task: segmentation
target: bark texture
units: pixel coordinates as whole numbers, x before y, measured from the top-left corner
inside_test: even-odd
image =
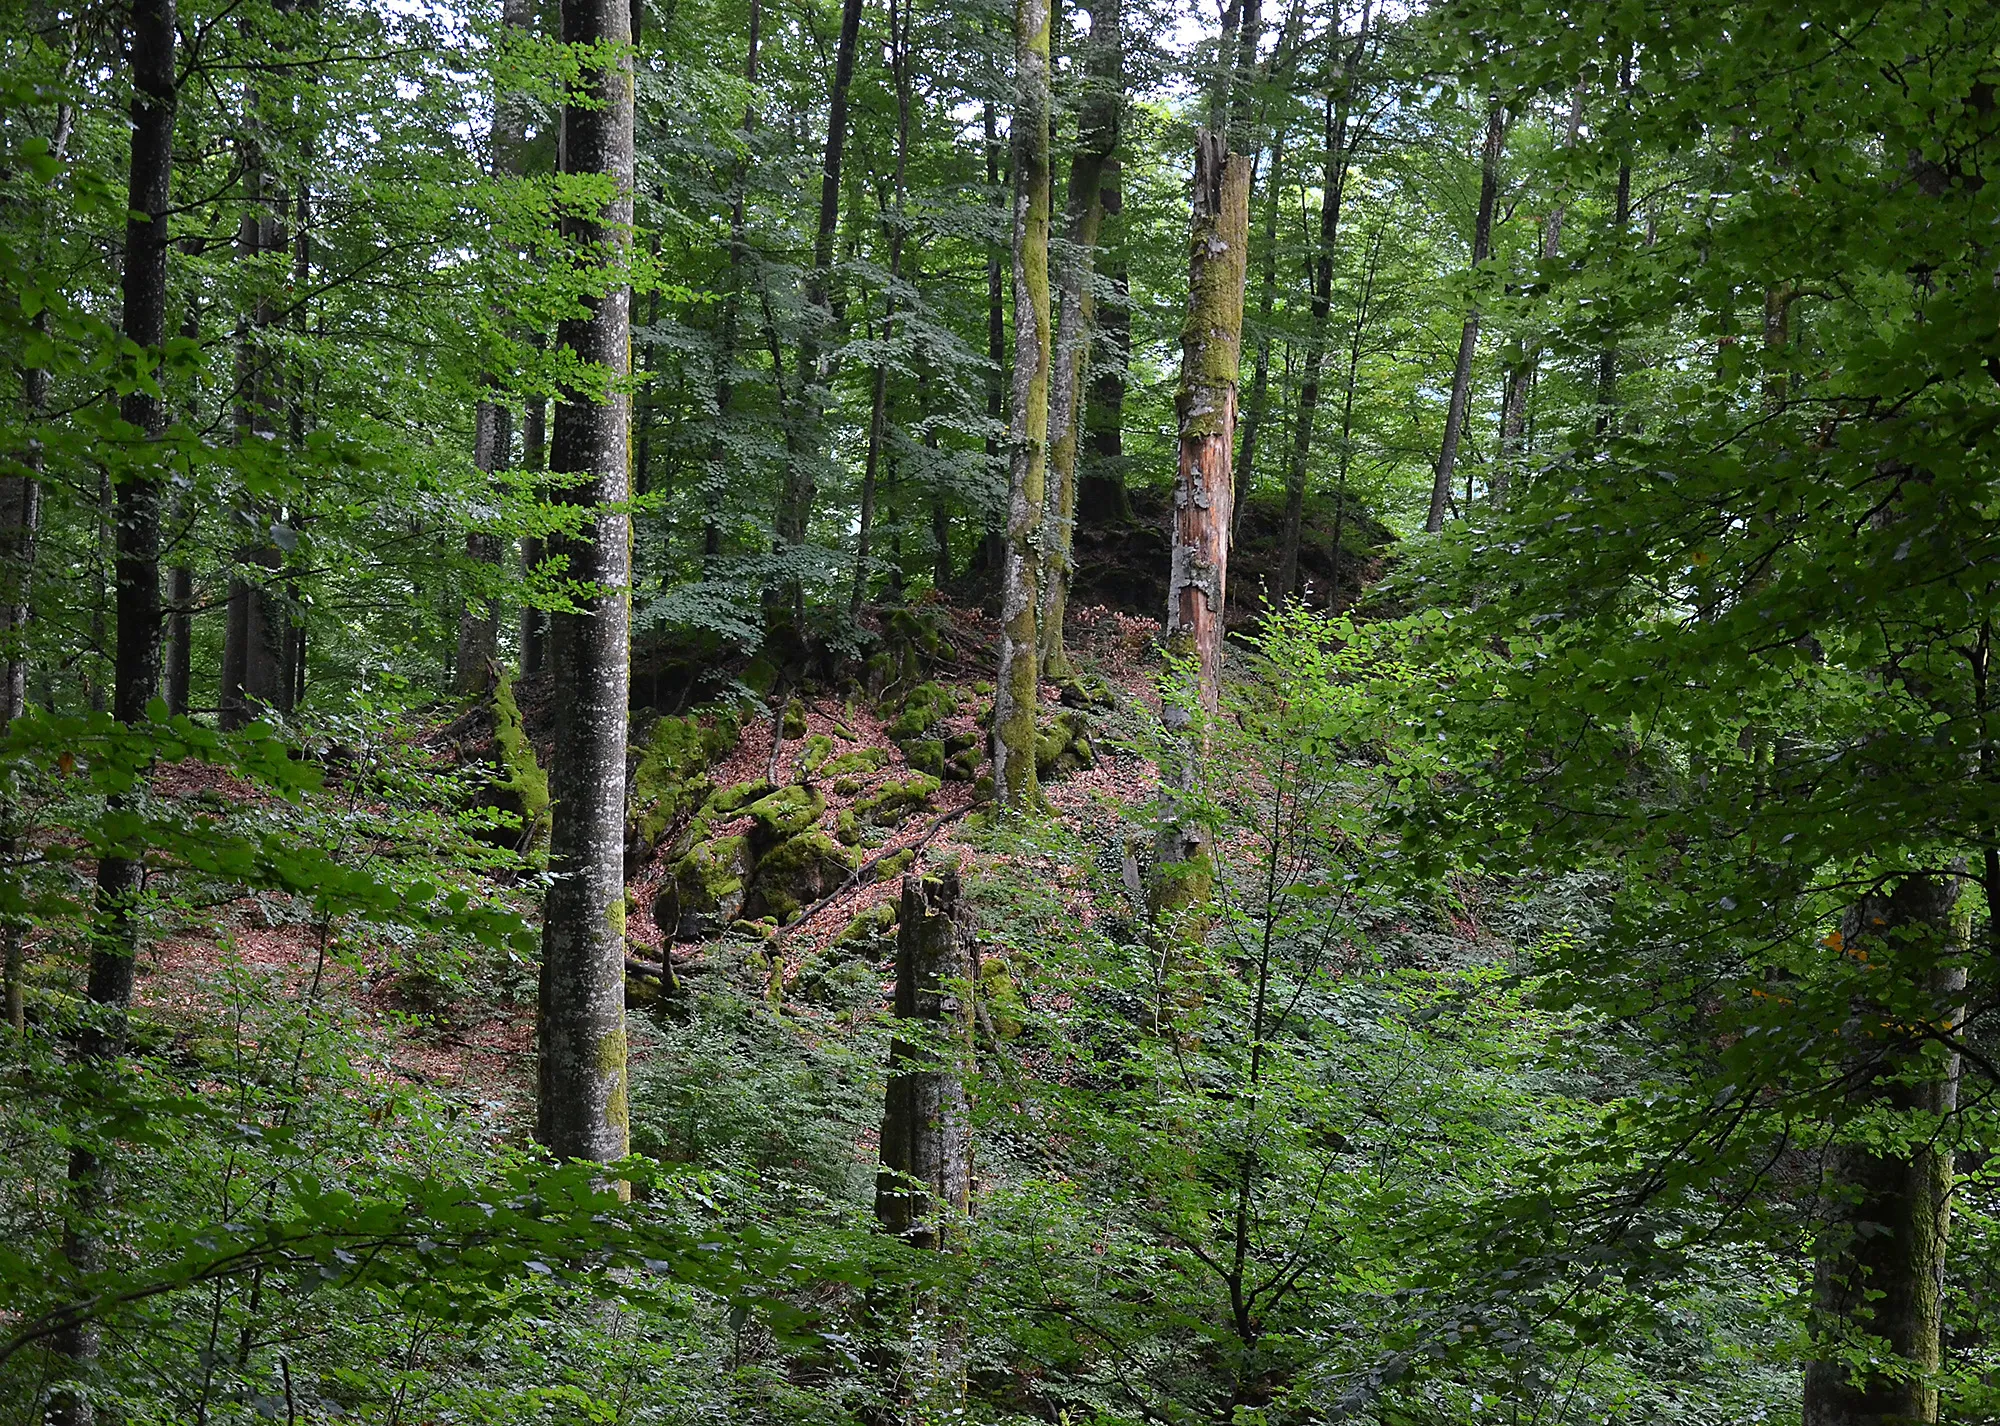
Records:
[[[164,344],[167,298],[168,215],[176,99],[174,0],[134,0],[130,17],[131,139],[122,313],[124,335],[151,357]],[[137,388],[121,400],[120,415],[134,441],[116,487],[116,571],[113,715],[128,726],[143,724],[160,675],[161,613],[158,555],[162,480],[150,449],[166,425],[163,401],[154,393]],[[140,926],[138,900],[143,888],[143,864],[137,848],[121,848],[100,858],[86,997],[89,1004],[76,1047],[79,1059],[103,1063],[123,1053]],[[88,1140],[72,1148],[68,1169],[71,1216],[64,1240],[65,1257],[79,1274],[100,1269],[107,1253],[99,1225],[111,1190],[112,1170],[100,1144]],[[60,1426],[87,1426],[96,1416],[87,1392],[61,1388],[55,1395],[50,1416]],[[97,1326],[85,1322],[65,1331],[55,1345],[81,1370],[100,1352]]]
[[[1048,554],[1043,576],[1043,606],[1038,616],[1042,664],[1052,675],[1067,672],[1068,663],[1063,641],[1077,507],[1083,376],[1089,365],[1094,312],[1093,287],[1096,251],[1106,210],[1105,173],[1115,158],[1124,100],[1121,0],[1096,0],[1085,61],[1077,144],[1068,179],[1064,241],[1058,255],[1049,406],[1049,509]]]
[[[1023,809],[1038,799],[1036,751],[1039,682],[1037,625],[1046,468],[1051,349],[1049,271],[1050,189],[1050,0],[1016,0],[1016,107],[1013,125],[1013,274],[1015,337],[1009,407],[1010,477],[1002,584],[1000,647],[992,754],[994,796],[1005,805]]]
[[[1426,531],[1441,531],[1449,499],[1453,476],[1467,418],[1472,370],[1482,316],[1476,301],[1468,308],[1456,357],[1449,406],[1426,519]],[[1482,157],[1482,175],[1471,257],[1471,267],[1475,270],[1488,259],[1506,125],[1505,110],[1497,99],[1490,104]]]
[[[875,1212],[885,1231],[924,1249],[947,1246],[949,1220],[969,1210],[972,1153],[962,1065],[950,1058],[969,1049],[973,1013],[967,990],[978,973],[977,953],[955,869],[904,877],[897,940],[894,1014],[911,1033],[893,1039],[880,1142],[882,1169],[878,1176]]]
[[[1882,1113],[1915,1117],[1915,1140],[1899,1146],[1836,1144],[1828,1152],[1823,1188],[1824,1219],[1815,1257],[1813,1323],[1818,1342],[1863,1347],[1871,1365],[1854,1374],[1838,1351],[1809,1362],[1805,1371],[1803,1426],[1906,1426],[1937,1421],[1942,1288],[1951,1211],[1951,1148],[1925,1126],[1957,1111],[1958,1055],[1925,1057],[1926,1041],[1909,1033],[1910,1010],[1858,1000],[1850,1031],[1855,1053],[1848,1075],[1853,1118]],[[1917,875],[1865,897],[1843,918],[1841,950],[1921,991],[1928,1028],[1944,1032],[1964,1018],[1964,939],[1954,911],[1961,884],[1957,876]]]
[[[551,617],[551,657],[557,724],[550,778],[553,812],[550,852],[554,880],[547,895],[539,1005],[538,1138],[558,1156],[604,1162],[624,1156],[630,1142],[624,997],[625,938],[623,865],[626,737],[629,700],[629,455],[630,257],[634,156],[634,81],[627,0],[563,0],[563,41],[618,56],[584,69],[579,99],[563,109],[562,167],[566,173],[612,175],[617,192],[598,213],[565,218],[562,235],[576,253],[599,255],[601,294],[585,301],[585,314],[560,323],[557,340],[595,380],[563,391],[557,406],[550,467],[565,479],[552,498],[593,511],[578,535],[550,537],[549,554],[566,557],[569,576],[594,592],[576,597],[577,610]]]
[[[542,676],[547,667],[549,617],[546,611],[532,604],[524,604],[520,618],[520,669],[523,679]],[[546,401],[540,395],[528,399],[523,420],[523,461],[526,472],[537,473],[546,471],[547,433]],[[544,558],[544,543],[540,536],[523,537],[521,548],[522,572],[531,580],[536,577]]]

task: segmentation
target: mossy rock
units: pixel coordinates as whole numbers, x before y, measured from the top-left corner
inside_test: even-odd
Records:
[[[927,805],[940,789],[941,783],[937,775],[919,772],[905,780],[888,782],[875,792],[857,802],[852,810],[858,820],[891,827]]]
[[[884,858],[875,865],[871,873],[873,880],[879,883],[889,881],[901,876],[913,865],[916,855],[916,848],[904,848]]]
[[[750,834],[753,850],[760,860],[772,848],[795,837],[816,825],[826,809],[825,795],[816,789],[801,785],[792,785],[774,790],[744,809],[754,823]]]
[[[839,778],[864,775],[879,770],[887,765],[889,757],[885,750],[878,747],[869,746],[850,751],[829,759],[819,771],[826,777]]]
[[[959,707],[956,695],[943,685],[933,681],[918,685],[904,699],[901,711],[885,730],[891,740],[899,743],[924,737],[941,722],[957,713]]]
[[[644,740],[643,749],[634,772],[629,814],[637,842],[649,850],[678,819],[702,805],[713,789],[705,770],[734,747],[741,728],[733,714],[719,713],[709,725],[697,714],[656,718]]]
[[[941,628],[941,616],[921,610],[903,608],[890,611],[883,621],[885,642],[894,645],[906,645],[935,656],[943,651],[943,638]]]
[[[866,944],[891,933],[898,919],[898,906],[893,900],[884,900],[854,917],[832,940],[832,946],[851,946],[857,943]]]
[[[492,805],[520,817],[520,831],[504,833],[506,840],[539,863],[545,857],[549,826],[550,798],[547,773],[540,767],[513,692],[511,672],[503,671],[492,691],[492,718],[499,773],[492,785]]]
[[[902,745],[909,767],[920,773],[940,778],[944,775],[946,761],[945,746],[941,739],[916,739]]]
[[[1060,700],[1065,707],[1074,709],[1108,711],[1117,707],[1117,695],[1113,685],[1100,676],[1071,671],[1057,680]]]
[[[821,774],[833,751],[833,742],[830,736],[823,734],[815,734],[808,738],[798,760],[801,767],[810,774]]]
[[[801,701],[794,699],[787,704],[782,717],[782,729],[784,737],[794,739],[805,736],[808,726],[805,707]]]
[[[699,842],[675,864],[672,875],[653,905],[654,920],[664,934],[677,941],[702,940],[738,916],[744,904],[749,855],[745,837],[731,836]]]
[[[839,796],[851,796],[859,792],[864,785],[863,779],[852,776],[843,776],[833,780],[832,789]]]
[[[761,697],[769,693],[778,680],[779,671],[774,662],[767,658],[760,656],[751,660],[739,676],[739,681],[754,693]]]
[[[977,978],[978,993],[996,1033],[1003,1039],[1015,1039],[1024,1027],[1026,1006],[1012,976],[1007,958],[997,955],[988,955],[981,958]]]
[[[1094,752],[1088,738],[1088,717],[1080,711],[1070,710],[1057,715],[1038,731],[1036,755],[1038,775],[1043,778],[1057,777],[1094,765]]]
[[[750,917],[771,916],[782,924],[796,917],[804,907],[831,893],[846,881],[854,866],[853,855],[820,828],[814,827],[775,846],[758,858],[743,903],[743,913]]]
[[[947,780],[972,783],[979,775],[979,768],[984,756],[976,746],[950,755],[945,762],[943,775]]]
[[[861,840],[862,833],[854,812],[850,807],[842,810],[837,814],[835,833],[836,839],[844,845],[853,846]]]
[[[979,747],[983,740],[976,730],[952,734],[943,739],[945,753],[949,756]]]
[[[774,785],[768,779],[758,778],[735,784],[718,790],[709,797],[703,808],[704,814],[726,817],[735,815],[752,803],[774,791]]]

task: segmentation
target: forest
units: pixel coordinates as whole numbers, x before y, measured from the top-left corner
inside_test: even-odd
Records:
[[[1944,0],[416,0],[11,0],[0,28],[0,1426],[263,1422],[1164,1426],[1895,1426],[2000,1418],[2000,674],[2000,119],[2000,7]]]

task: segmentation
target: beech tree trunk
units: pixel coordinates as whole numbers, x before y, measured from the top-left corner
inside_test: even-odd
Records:
[[[1134,518],[1125,478],[1122,423],[1131,345],[1129,290],[1129,275],[1122,260],[1110,276],[1111,295],[1100,311],[1097,323],[1104,355],[1091,384],[1083,419],[1088,460],[1080,471],[1077,514],[1080,521],[1096,525],[1127,522]],[[1107,220],[1119,214],[1122,199],[1119,165],[1116,157],[1107,165],[1103,187]]]
[[[916,1044],[900,1035],[893,1040],[880,1141],[882,1169],[878,1176],[875,1212],[885,1231],[924,1249],[947,1246],[949,1218],[968,1212],[971,1170],[970,1124],[960,1065],[940,1060],[937,1037],[969,1046],[973,1007],[962,989],[978,976],[977,952],[955,869],[926,875],[909,874],[903,878],[897,941],[894,1014],[931,1042]]]
[[[1605,341],[1598,355],[1596,434],[1603,435],[1610,431],[1617,403],[1618,357],[1616,323],[1607,328]],[[1614,189],[1612,222],[1616,240],[1622,243],[1630,223],[1631,211],[1630,187],[1631,175],[1629,159],[1621,158]],[[1621,57],[1619,84],[1621,96],[1628,96],[1632,87],[1632,55],[1628,48]]]
[[[527,603],[521,610],[520,645],[520,672],[523,679],[539,677],[546,670],[549,620],[547,611]],[[533,396],[527,401],[523,421],[523,464],[526,471],[536,473],[546,471],[546,402],[541,396]],[[544,542],[539,536],[527,536],[522,539],[521,554],[523,573],[531,579],[538,573],[544,559]]]
[[[706,578],[721,547],[720,497],[731,481],[728,438],[734,401],[736,355],[740,322],[742,272],[747,256],[746,187],[750,141],[759,121],[754,101],[747,102],[738,135],[742,148],[735,162],[731,182],[731,211],[727,269],[714,374],[716,417],[708,448],[709,484],[701,518],[703,533],[703,574]],[[762,23],[762,0],[751,0],[744,78],[753,95],[758,76]]]
[[[829,100],[827,134],[823,154],[820,197],[812,263],[805,280],[807,307],[797,366],[800,436],[790,452],[776,525],[781,542],[796,547],[804,542],[817,490],[816,464],[821,457],[820,427],[823,411],[823,351],[836,319],[831,293],[831,273],[838,222],[842,165],[848,125],[847,117],[863,0],[844,0]]]
[[[1050,477],[1048,551],[1043,577],[1043,606],[1038,616],[1042,664],[1052,677],[1069,671],[1063,637],[1077,507],[1083,376],[1089,365],[1094,305],[1092,292],[1096,251],[1106,207],[1105,172],[1114,159],[1124,102],[1121,0],[1096,0],[1085,58],[1077,143],[1069,172],[1064,241],[1057,260],[1057,292],[1050,381],[1048,455]]]
[[[1003,427],[1008,372],[1005,324],[1006,270],[1003,249],[997,241],[988,245],[987,298],[987,402],[988,432],[985,446],[989,469],[997,476],[1001,469],[1001,434]],[[998,207],[1004,205],[1007,197],[1001,192],[1000,145],[995,104],[990,99],[981,106],[987,185]],[[974,565],[990,573],[1000,571],[1005,563],[1006,511],[1003,506],[997,523],[984,529]]]
[[[1036,753],[1039,684],[1037,623],[1046,468],[1051,350],[1049,273],[1050,183],[1050,0],[1016,0],[1016,106],[1013,124],[1013,276],[1015,335],[1009,418],[1010,474],[1006,544],[1002,574],[1001,631],[992,752],[994,796],[1004,805],[1024,809],[1039,799]]]
[[[572,251],[596,262],[600,294],[584,299],[585,313],[562,321],[556,338],[586,376],[560,395],[550,465],[564,480],[551,498],[592,511],[578,535],[551,536],[548,553],[565,558],[569,577],[599,592],[575,598],[577,609],[550,617],[556,736],[550,779],[553,813],[550,854],[554,879],[546,898],[538,1025],[539,1075],[538,1138],[559,1157],[606,1162],[624,1156],[630,1140],[624,998],[625,947],[623,862],[629,670],[629,519],[627,515],[630,400],[619,388],[629,371],[630,303],[629,269],[634,175],[634,76],[627,0],[562,0],[562,39],[571,46],[594,46],[614,59],[588,64],[578,82],[582,94],[563,111],[562,171],[611,177],[617,189],[599,212],[564,218],[562,235]]]
[[[122,315],[123,334],[151,358],[164,343],[167,299],[168,214],[176,88],[174,0],[134,0],[130,14],[131,136]],[[140,387],[122,398],[119,413],[132,441],[116,483],[115,652],[112,712],[126,726],[142,725],[159,681],[161,614],[158,560],[162,479],[150,449],[166,425],[161,397]],[[99,858],[92,944],[86,987],[87,1008],[76,1050],[82,1060],[108,1061],[124,1051],[140,925],[139,897],[144,886],[140,847],[115,849]],[[62,1245],[71,1267],[82,1274],[100,1269],[106,1259],[100,1221],[112,1186],[107,1145],[87,1139],[72,1148],[68,1167],[71,1219]],[[87,1321],[63,1332],[56,1345],[82,1372],[100,1351],[99,1329]],[[58,1390],[50,1416],[61,1426],[87,1426],[96,1414],[86,1391]]]
[[[1926,1125],[1957,1111],[1958,1055],[1926,1059],[1927,1040],[1910,1034],[1907,1009],[1863,1002],[1856,1004],[1852,1035],[1856,1060],[1850,1071],[1852,1121],[1882,1113],[1918,1117],[1909,1141],[1885,1148],[1872,1141],[1832,1145],[1825,1163],[1822,1233],[1816,1248],[1812,1318],[1817,1342],[1827,1349],[1805,1367],[1803,1426],[1906,1426],[1937,1421],[1942,1287],[1951,1210],[1952,1152],[1947,1141]],[[1928,992],[1927,1023],[1941,1033],[1964,1019],[1964,938],[1954,916],[1960,877],[1917,874],[1863,898],[1843,920],[1839,949]],[[1846,1353],[1859,1345],[1872,1364],[1851,1372]]]
[[[1482,316],[1476,300],[1469,308],[1461,332],[1445,426],[1426,519],[1426,530],[1433,533],[1442,529],[1469,404],[1471,374]],[[1470,265],[1476,270],[1489,256],[1499,172],[1506,128],[1505,108],[1496,98],[1490,105],[1485,139],[1482,149],[1482,177]]]

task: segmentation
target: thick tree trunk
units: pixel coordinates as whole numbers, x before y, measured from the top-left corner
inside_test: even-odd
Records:
[[[1076,149],[1069,174],[1064,241],[1058,260],[1049,406],[1049,529],[1045,537],[1048,552],[1043,572],[1043,606],[1038,616],[1042,663],[1052,677],[1067,673],[1068,663],[1063,641],[1077,505],[1077,481],[1081,435],[1082,378],[1089,364],[1094,306],[1092,295],[1096,249],[1105,212],[1105,171],[1114,160],[1124,100],[1121,0],[1096,0],[1085,64]]]
[[[1944,1137],[1923,1126],[1957,1109],[1958,1056],[1925,1060],[1926,1040],[1910,1035],[1906,1011],[1864,1003],[1856,1005],[1851,1101],[1854,1121],[1878,1113],[1917,1117],[1919,1129],[1911,1141],[1886,1149],[1873,1142],[1837,1144],[1828,1150],[1823,1199],[1825,1217],[1815,1256],[1813,1315],[1816,1339],[1831,1350],[1809,1362],[1805,1371],[1803,1426],[1906,1426],[1937,1421],[1942,1287],[1952,1198],[1952,1152]],[[1953,914],[1961,883],[1958,876],[1918,875],[1862,899],[1843,921],[1840,950],[1929,991],[1928,1025],[1941,1032],[1963,1020],[1964,938]],[[1855,1372],[1848,1362],[1857,1345],[1872,1364]]]
[[[903,878],[897,942],[894,1013],[899,1021],[917,1022],[919,1044],[898,1036],[892,1042],[880,1143],[882,1170],[878,1177],[874,1210],[885,1231],[926,1249],[946,1247],[950,1220],[968,1212],[971,1170],[970,1128],[961,1065],[939,1061],[935,1038],[941,1030],[951,1042],[969,1045],[973,1017],[969,989],[979,970],[967,907],[962,903],[957,871],[948,869],[931,875],[907,875]]]
[[[821,188],[812,264],[805,279],[806,313],[797,366],[800,436],[789,455],[776,528],[782,542],[796,547],[805,541],[817,488],[816,466],[823,453],[820,428],[824,403],[823,352],[836,320],[831,292],[834,243],[838,226],[842,168],[848,124],[848,110],[863,0],[844,0],[828,109],[828,124],[821,171]]]
[[[1458,453],[1468,413],[1471,375],[1481,321],[1480,307],[1474,302],[1469,308],[1461,332],[1445,426],[1426,519],[1426,530],[1433,533],[1442,529]],[[1486,133],[1482,149],[1482,177],[1470,265],[1476,270],[1489,257],[1501,159],[1506,129],[1505,107],[1496,99],[1490,104]]]
[[[1037,621],[1046,469],[1051,348],[1049,275],[1050,181],[1050,50],[1051,8],[1049,0],[1016,0],[1016,106],[1013,124],[1013,275],[1015,335],[1009,418],[1010,470],[1006,548],[1002,573],[1001,631],[992,750],[994,795],[1003,805],[1025,809],[1038,799],[1036,752],[1039,686]]]
[[[554,879],[546,898],[538,1028],[539,1071],[538,1138],[557,1156],[606,1162],[623,1156],[629,1145],[627,1057],[624,1015],[624,814],[629,675],[629,520],[626,514],[630,428],[628,399],[619,388],[628,372],[630,327],[629,251],[634,179],[634,79],[627,0],[563,0],[563,40],[613,57],[584,69],[579,99],[563,111],[563,172],[611,176],[617,190],[598,213],[564,218],[563,237],[572,250],[595,263],[602,294],[585,299],[585,314],[562,321],[556,340],[589,376],[563,393],[556,410],[551,468],[566,479],[551,498],[591,511],[578,534],[550,537],[549,554],[565,559],[568,577],[598,590],[551,619],[551,655],[557,723],[550,786],[554,807],[550,851]]]
[[[131,110],[132,126],[123,290],[123,335],[149,355],[164,344],[167,297],[168,214],[176,88],[174,8],[172,0],[134,0],[130,21]],[[161,615],[158,565],[161,479],[150,448],[164,428],[164,406],[158,394],[137,388],[121,400],[120,420],[132,429],[130,459],[116,484],[116,635],[112,714],[127,726],[143,725],[159,679]],[[101,856],[86,995],[89,1005],[76,1048],[81,1059],[103,1061],[123,1053],[139,936],[142,865],[135,848]],[[73,1147],[68,1168],[71,1216],[64,1240],[64,1254],[77,1272],[95,1272],[106,1260],[100,1221],[110,1193],[112,1171],[102,1144],[88,1140]],[[95,1324],[82,1324],[64,1333],[56,1345],[82,1370],[98,1354],[99,1338]],[[59,1391],[50,1418],[64,1426],[88,1426],[95,1408],[83,1392]]]

